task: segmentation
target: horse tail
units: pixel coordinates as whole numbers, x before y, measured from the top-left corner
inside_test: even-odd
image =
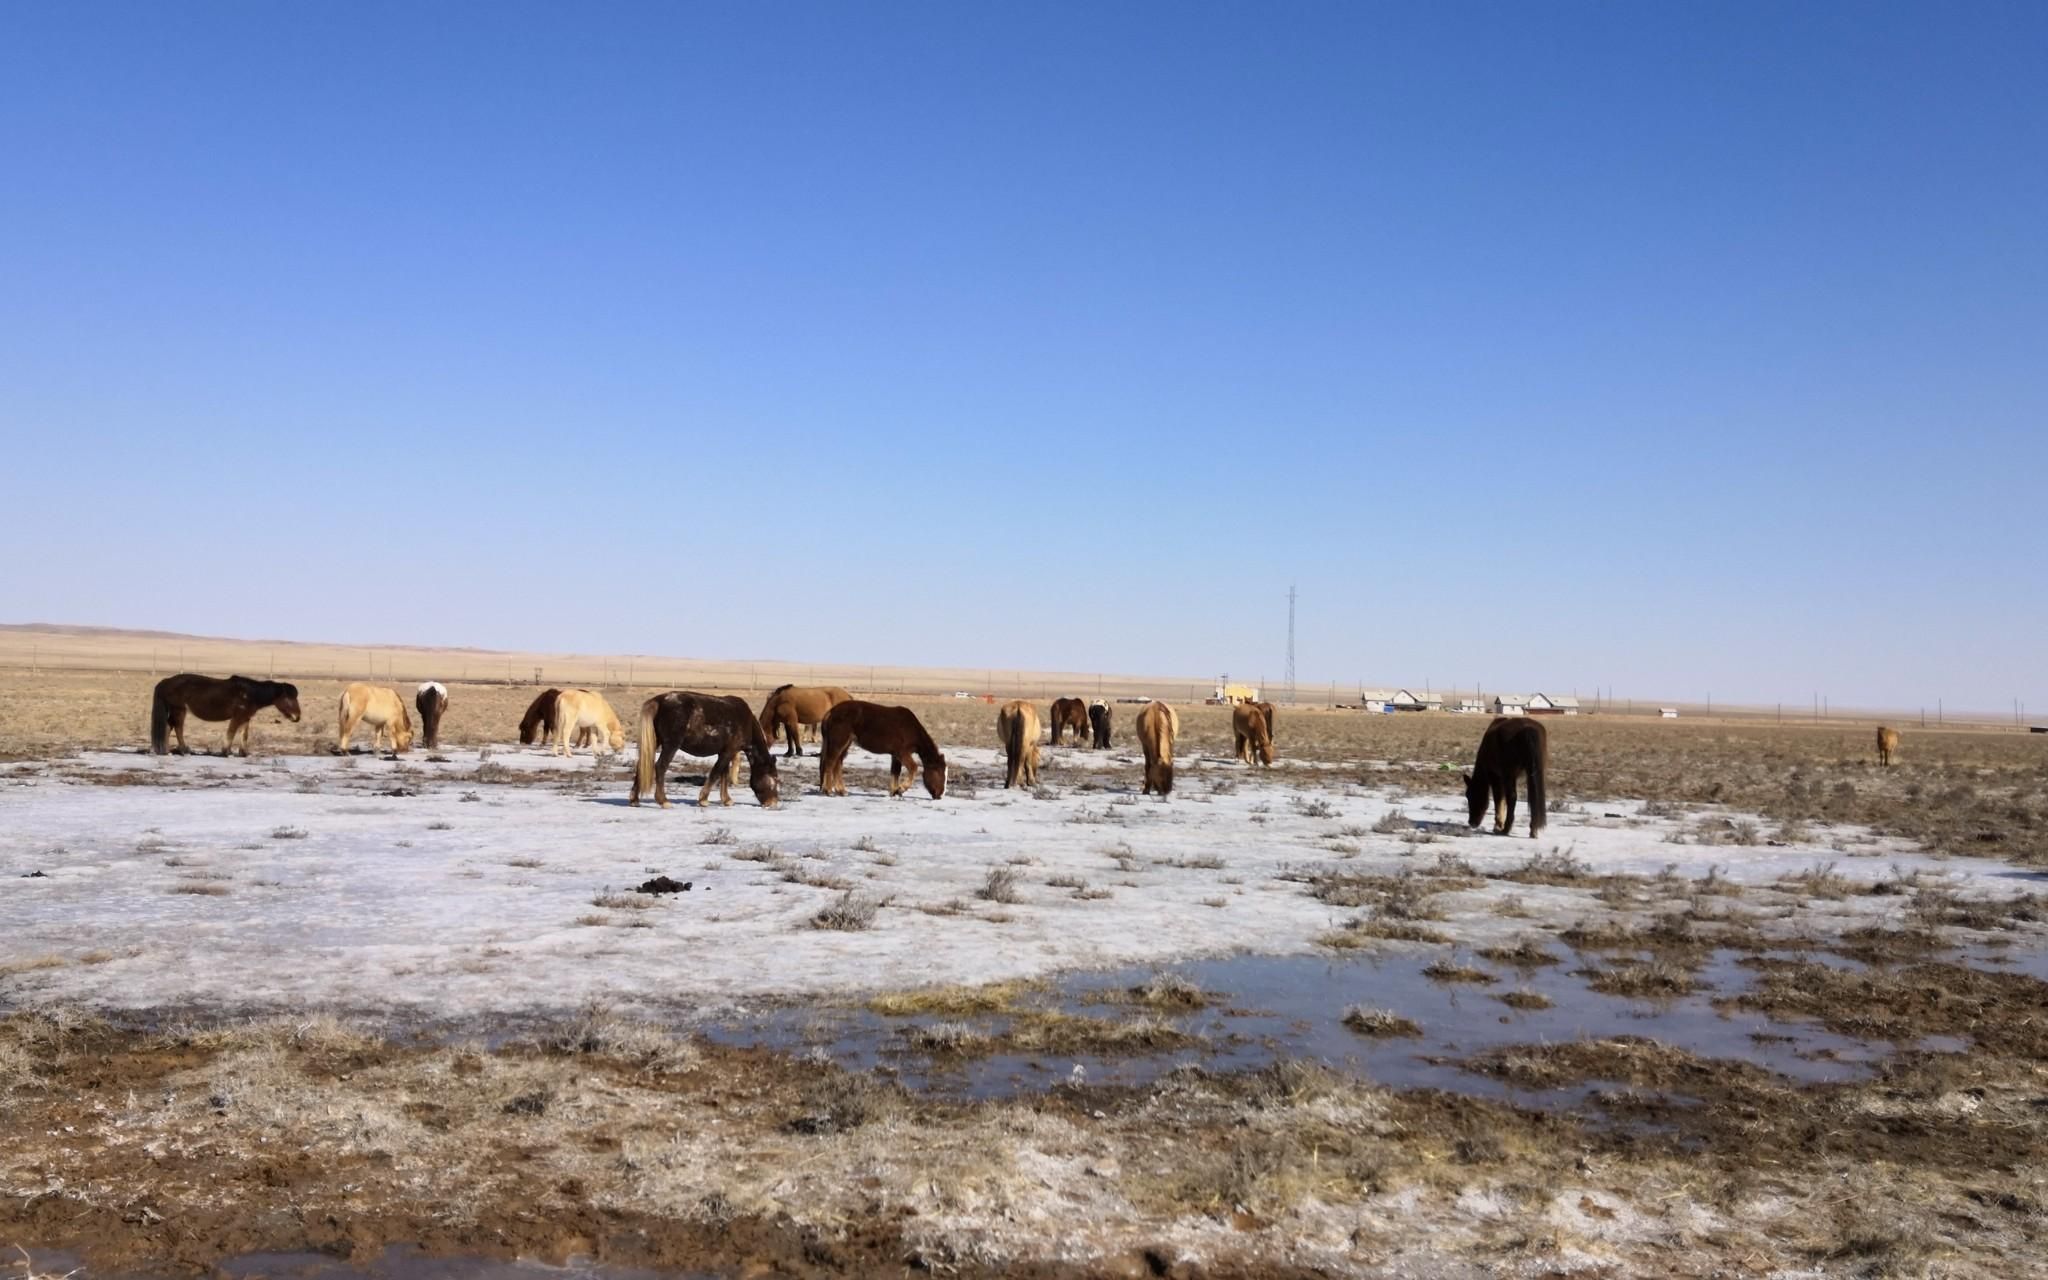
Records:
[[[1535,838],[1547,822],[1545,782],[1545,769],[1547,762],[1547,735],[1538,734],[1534,742],[1534,747],[1527,765],[1527,784],[1528,800],[1531,812],[1531,837]]]
[[[1004,749],[1007,761],[1006,787],[1013,786],[1018,782],[1024,761],[1024,726],[1021,711],[1005,708],[999,717]]]
[[[658,696],[646,700],[642,706],[639,725],[633,793],[635,797],[652,791],[655,780],[655,761],[657,749],[656,716],[660,701]]]
[[[150,737],[152,753],[160,755],[168,753],[171,715],[171,706],[160,683],[153,693],[150,727]]]

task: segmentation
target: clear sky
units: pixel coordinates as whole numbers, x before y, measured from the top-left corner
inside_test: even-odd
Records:
[[[2048,4],[1204,4],[7,4],[0,13],[0,488],[9,534],[0,566],[0,616],[264,637],[970,666],[1282,675],[1287,583],[1298,581],[1301,679],[1554,688],[1691,699],[2048,708]]]

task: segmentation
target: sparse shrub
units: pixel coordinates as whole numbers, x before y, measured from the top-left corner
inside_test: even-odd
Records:
[[[977,892],[977,896],[988,901],[1005,904],[1014,904],[1020,901],[1017,885],[1019,876],[1013,868],[1006,866],[990,868],[981,887]]]
[[[1344,1011],[1341,1020],[1346,1028],[1358,1034],[1379,1038],[1394,1037],[1416,1037],[1421,1035],[1421,1027],[1412,1020],[1388,1010],[1370,1008],[1354,1004]]]
[[[309,833],[304,829],[288,825],[283,825],[273,829],[270,833],[271,838],[281,840],[291,840],[308,838]]]
[[[808,923],[810,928],[841,931],[861,931],[871,928],[881,903],[849,889],[838,898],[812,915]]]
[[[1394,834],[1411,830],[1415,824],[1397,807],[1381,815],[1373,824],[1371,830],[1378,834]]]

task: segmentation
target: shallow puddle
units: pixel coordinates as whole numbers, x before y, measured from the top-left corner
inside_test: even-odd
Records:
[[[821,1053],[852,1070],[880,1070],[912,1088],[971,1098],[1003,1097],[1065,1083],[1138,1085],[1187,1063],[1219,1071],[1259,1068],[1281,1058],[1307,1058],[1394,1088],[1435,1088],[1550,1107],[1574,1105],[1588,1089],[1527,1090],[1466,1070],[1459,1062],[1492,1048],[1627,1036],[1645,1037],[1702,1057],[1746,1062],[1806,1084],[1857,1078],[1899,1046],[1841,1036],[1811,1024],[1779,1021],[1759,1012],[1716,1010],[1714,1001],[1747,992],[1757,977],[1748,952],[1716,951],[1694,975],[1699,989],[1687,995],[1650,999],[1605,995],[1588,987],[1588,970],[1613,967],[1613,960],[1551,947],[1559,964],[1522,968],[1467,955],[1457,962],[1493,977],[1491,982],[1443,982],[1424,973],[1441,955],[1241,956],[1070,975],[1050,989],[1019,1000],[1023,1007],[1110,1020],[1150,1013],[1200,1042],[1166,1051],[1115,1054],[931,1054],[911,1047],[910,1029],[951,1022],[1000,1040],[1011,1021],[1003,1014],[886,1017],[860,1008],[799,1008],[705,1030],[721,1042]],[[1151,1010],[1110,1000],[1163,973],[1187,980],[1211,998],[1198,1010]],[[1389,1012],[1417,1024],[1420,1035],[1374,1038],[1348,1030],[1341,1018],[1351,1005]],[[1770,954],[1765,958],[1861,967],[1841,957],[1806,952]],[[1546,1008],[1514,1008],[1497,997],[1524,992],[1550,1002]],[[1944,1037],[1911,1047],[1960,1052],[1966,1043]]]

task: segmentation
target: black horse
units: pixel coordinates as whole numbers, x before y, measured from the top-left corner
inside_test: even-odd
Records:
[[[156,754],[167,754],[172,734],[177,738],[176,754],[190,754],[184,738],[184,724],[188,713],[203,721],[229,721],[224,755],[232,754],[236,734],[243,736],[243,756],[248,756],[249,722],[263,709],[274,706],[288,721],[297,722],[301,716],[296,685],[235,675],[225,679],[186,673],[163,678],[154,688],[151,716],[151,749]]]
[[[1509,834],[1515,816],[1517,775],[1526,776],[1530,815],[1530,836],[1535,838],[1546,824],[1545,770],[1547,762],[1547,731],[1540,721],[1517,717],[1494,718],[1481,740],[1472,772],[1464,775],[1470,826],[1476,828],[1481,824],[1489,799],[1495,807],[1495,834]]]
[[[1096,749],[1106,749],[1111,747],[1112,709],[1105,703],[1098,702],[1091,705],[1088,710],[1093,736],[1092,746]]]
[[[779,804],[779,778],[769,741],[753,711],[742,698],[674,690],[644,701],[641,712],[636,769],[628,804],[638,806],[641,794],[651,790],[659,807],[668,807],[665,784],[669,763],[679,750],[698,756],[716,757],[697,799],[699,808],[705,806],[712,784],[718,784],[722,805],[731,805],[730,788],[739,754],[744,753],[749,762],[750,786],[763,808]]]

